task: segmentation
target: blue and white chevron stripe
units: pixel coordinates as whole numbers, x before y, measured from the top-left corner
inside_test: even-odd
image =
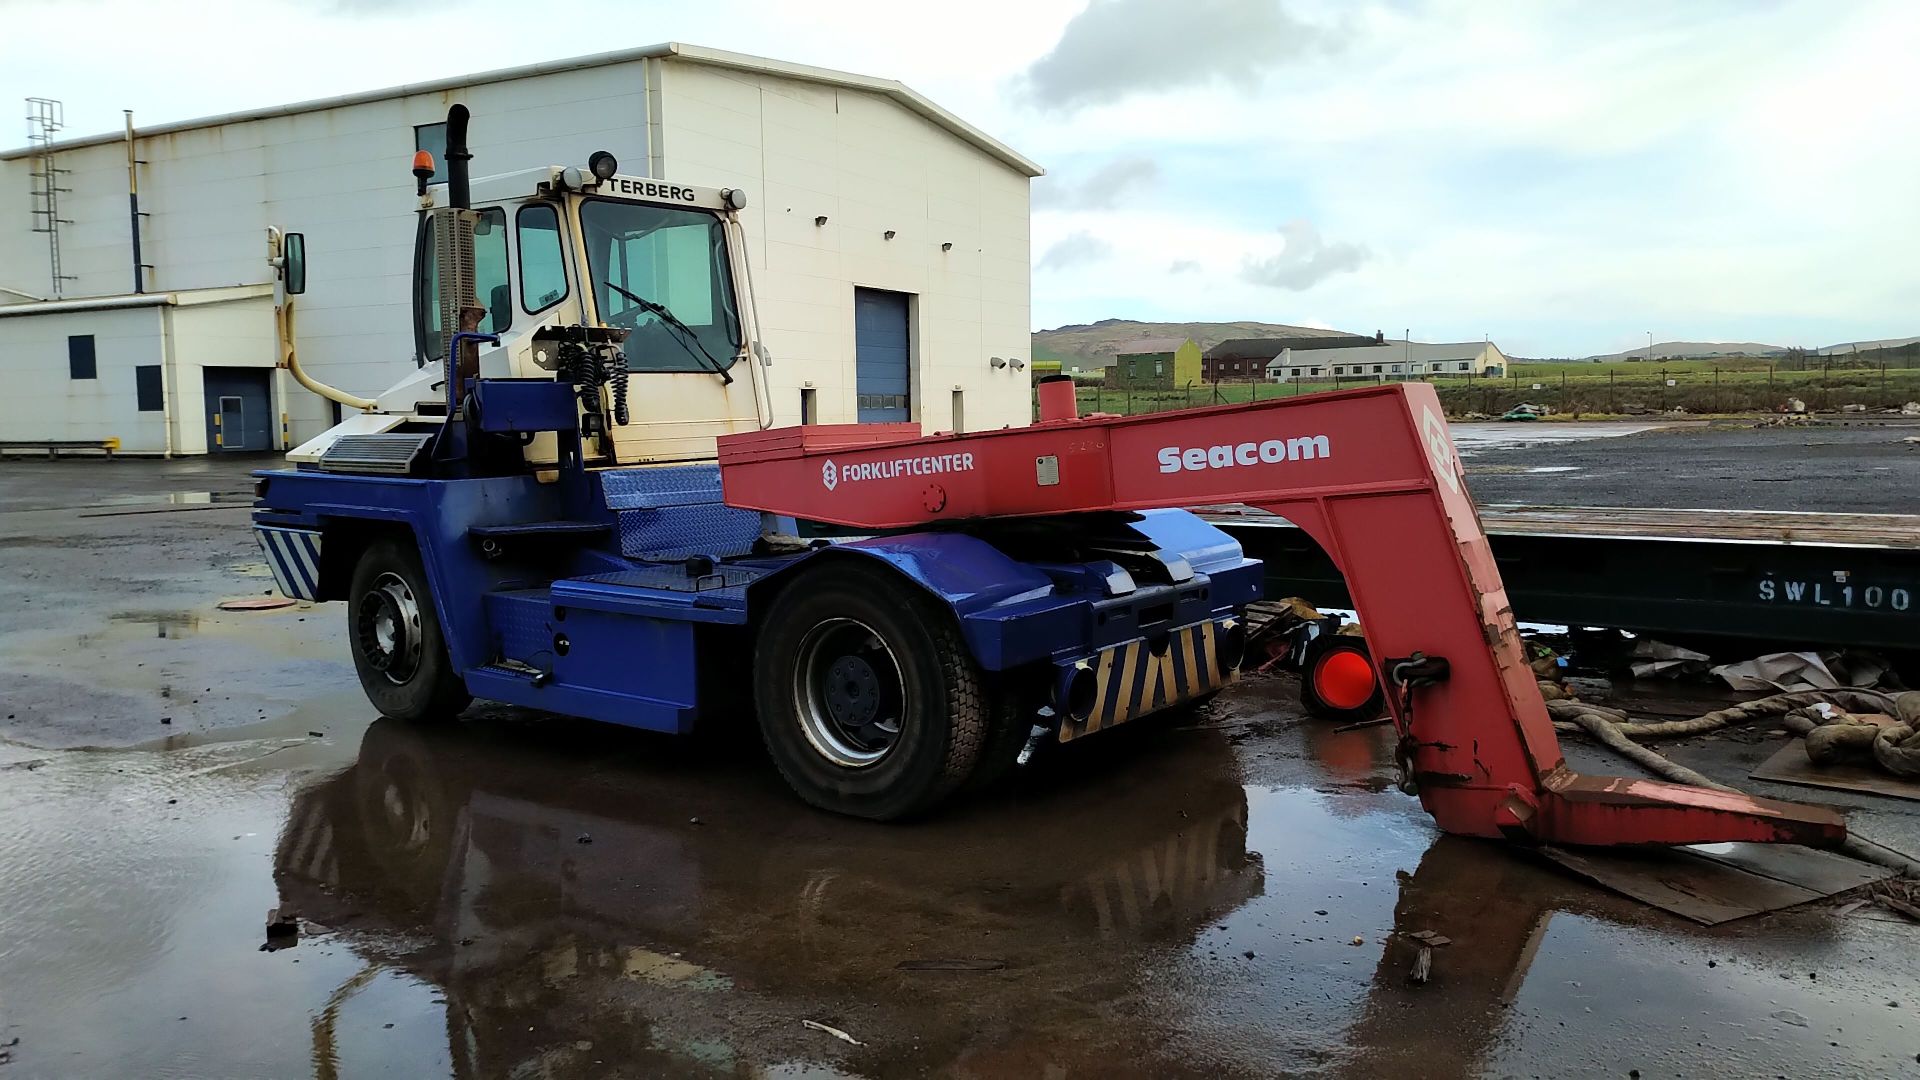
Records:
[[[309,601],[317,600],[322,535],[316,531],[256,525],[255,532],[280,591],[290,598]]]

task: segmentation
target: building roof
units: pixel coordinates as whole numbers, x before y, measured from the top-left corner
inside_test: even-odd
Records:
[[[1335,348],[1360,347],[1376,343],[1374,338],[1345,334],[1286,338],[1265,338],[1227,339],[1207,350],[1206,357],[1213,360],[1230,359],[1271,360],[1286,348]]]
[[[1428,362],[1472,360],[1489,348],[1498,348],[1487,342],[1436,343],[1412,343],[1389,341],[1383,344],[1367,344],[1357,348],[1292,349],[1286,356],[1286,366],[1316,365],[1321,364]],[[1277,355],[1268,367],[1281,366],[1282,358]]]
[[[1182,337],[1159,337],[1157,338],[1144,338],[1122,343],[1115,347],[1114,353],[1115,357],[1169,353],[1176,352],[1191,339]]]
[[[500,69],[283,105],[138,128],[136,138],[316,111],[395,98],[652,58],[674,58],[712,66],[870,92],[887,97],[1030,178],[1045,174],[1040,166],[898,81],[867,76],[675,42]],[[123,132],[58,141],[51,148],[56,151],[125,140]],[[0,160],[29,156],[34,150],[25,147],[0,152]]]

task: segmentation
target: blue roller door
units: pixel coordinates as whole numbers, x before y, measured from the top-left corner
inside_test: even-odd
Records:
[[[889,291],[855,288],[857,419],[861,422],[907,421],[910,417],[910,340],[908,295]]]
[[[272,414],[269,381],[271,369],[207,367],[203,369],[208,449],[210,453],[242,451],[263,451],[272,449],[273,432],[277,425]]]

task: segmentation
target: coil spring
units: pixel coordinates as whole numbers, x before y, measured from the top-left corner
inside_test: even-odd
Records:
[[[607,367],[607,377],[611,379],[613,410],[615,423],[621,426],[627,426],[629,422],[628,399],[628,367],[626,354],[622,351],[615,350]]]

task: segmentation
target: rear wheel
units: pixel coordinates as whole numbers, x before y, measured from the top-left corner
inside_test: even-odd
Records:
[[[1005,690],[994,695],[995,703],[988,714],[988,729],[983,739],[979,759],[967,785],[970,790],[989,790],[1009,778],[1019,764],[1018,760],[1038,719],[1036,711],[1027,701]]]
[[[1364,639],[1345,635],[1323,635],[1313,639],[1306,647],[1301,668],[1301,700],[1308,713],[1317,718],[1339,723],[1354,723],[1378,718],[1385,709],[1384,696]]]
[[[925,810],[955,790],[976,768],[988,724],[988,703],[980,674],[950,613],[884,569],[840,561],[806,571],[777,598],[768,613],[754,651],[756,710],[770,757],[794,791],[813,806],[858,817],[887,821]]]
[[[357,673],[370,702],[385,716],[411,721],[448,717],[461,711],[472,699],[453,667],[417,552],[411,544],[388,538],[371,543],[357,563],[348,592],[349,641]]]

